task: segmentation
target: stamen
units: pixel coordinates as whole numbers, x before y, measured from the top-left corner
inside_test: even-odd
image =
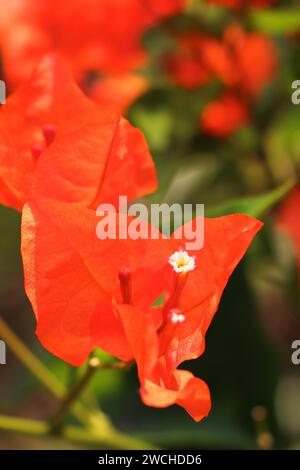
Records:
[[[184,322],[186,317],[185,316],[180,309],[175,308],[170,310],[169,315],[170,321],[174,324],[180,324]]]
[[[121,289],[122,299],[124,304],[132,304],[132,274],[129,268],[125,267],[124,267],[119,270],[120,291]]]
[[[33,158],[38,159],[43,151],[44,149],[42,145],[37,143],[31,146],[30,150],[33,157]]]
[[[42,127],[44,128],[42,129],[45,140],[48,146],[54,142],[56,135],[56,128],[55,126],[51,124],[48,124]]]
[[[176,273],[182,273],[182,274],[186,273],[195,269],[195,258],[194,256],[190,256],[187,251],[181,250],[174,252],[169,258],[169,263],[173,268]]]

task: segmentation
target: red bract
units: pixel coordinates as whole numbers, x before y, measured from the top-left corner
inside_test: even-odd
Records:
[[[209,389],[205,383],[188,372],[177,368],[182,362],[199,357],[205,350],[205,334],[217,309],[223,291],[232,272],[247,249],[252,239],[262,224],[254,219],[240,215],[235,215],[213,219],[205,219],[204,247],[189,254],[184,251],[185,241],[175,241],[174,236],[170,248],[175,251],[169,259],[168,280],[164,305],[160,309],[160,315],[155,327],[143,319],[143,313],[131,306],[125,305],[118,307],[128,340],[131,344],[138,367],[141,384],[141,393],[143,401],[149,406],[164,407],[176,403],[184,408],[197,422],[209,413],[211,403]],[[143,323],[143,331],[147,331],[147,335],[139,335],[137,325]]]
[[[207,105],[200,119],[202,129],[209,134],[221,137],[226,137],[245,125],[249,118],[248,108],[250,103],[258,98],[264,87],[274,77],[277,67],[277,54],[274,44],[266,37],[257,33],[247,33],[237,25],[227,27],[221,40],[196,33],[182,34],[177,37],[177,50],[165,58],[165,67],[172,81],[178,85],[191,90],[195,89],[215,79],[220,80],[223,84],[223,96]]]
[[[298,265],[300,271],[300,221],[299,217],[300,207],[300,186],[297,186],[286,199],[282,205],[279,212],[278,217],[278,224],[281,229],[286,233],[291,240],[293,242]]]
[[[5,22],[1,25],[1,34],[5,73],[10,85],[14,87],[28,77],[31,72],[44,54],[54,51],[64,55],[77,79],[82,80],[85,73],[91,71],[99,71],[103,73],[125,73],[142,64],[145,59],[145,55],[140,43],[143,32],[166,16],[175,14],[183,8],[186,0],[166,0],[153,2],[137,0],[83,0],[65,0],[54,5],[51,0],[22,0],[16,3],[9,0],[1,0],[1,9],[6,11]]]
[[[23,208],[22,235],[22,246],[26,291],[32,303],[37,319],[37,334],[42,343],[49,351],[74,365],[81,365],[93,349],[98,346],[124,360],[132,359],[132,353],[122,327],[115,310],[114,303],[123,301],[119,283],[119,273],[124,268],[129,269],[135,279],[133,285],[132,294],[135,304],[142,309],[154,302],[163,289],[162,280],[158,275],[167,261],[167,251],[164,240],[123,240],[117,239],[98,240],[96,234],[97,223],[101,220],[94,211],[75,204],[68,204],[52,200],[34,198]],[[117,215],[117,225],[127,228],[130,221],[125,215]],[[146,230],[149,224],[141,222],[141,231]],[[147,283],[151,281],[151,290]]]
[[[189,89],[196,88],[213,79],[220,79],[226,86],[237,89],[248,98],[252,99],[257,97],[263,88],[275,75],[277,63],[277,54],[273,43],[263,35],[256,33],[248,33],[235,24],[226,28],[222,41],[195,33],[180,35],[177,39],[178,48],[175,53],[167,57],[165,61],[167,70],[172,80],[179,85]]]
[[[65,201],[76,202],[89,206],[96,206],[101,196],[105,197],[107,202],[121,194],[133,198],[153,191],[156,187],[156,178],[154,166],[145,141],[140,131],[134,128],[124,119],[106,112],[84,96],[75,83],[63,63],[56,56],[47,56],[28,81],[10,97],[0,111],[0,201],[4,204],[20,210],[31,193]]]
[[[37,334],[40,340],[49,351],[74,365],[81,365],[95,347],[99,347],[123,360],[135,360],[138,367],[143,401],[150,406],[163,407],[176,403],[185,408],[198,421],[208,414],[210,407],[210,397],[207,385],[189,372],[177,369],[182,362],[195,358],[203,353],[206,332],[217,309],[223,291],[230,275],[244,254],[256,232],[260,229],[261,223],[247,216],[237,215],[205,220],[205,241],[203,249],[187,253],[183,252],[186,242],[185,238],[177,239],[175,235],[170,239],[130,239],[98,240],[95,233],[97,222],[94,212],[79,205],[67,205],[56,201],[32,199],[26,206],[23,213],[22,232],[22,249],[27,293],[32,303],[37,319]],[[117,215],[117,227],[128,227],[132,221],[124,215]],[[164,293],[164,304],[154,308],[152,303]],[[150,228],[146,222],[140,222],[140,232],[147,234]]]
[[[204,35],[190,33],[179,36],[177,41],[178,47],[175,53],[166,57],[165,62],[166,69],[169,74],[172,81],[180,86],[189,89],[194,89],[215,78],[223,77],[227,80],[232,73],[231,63],[224,47],[218,40]]]
[[[224,44],[227,49],[232,61],[232,68],[235,78],[233,85],[241,91],[244,95],[250,99],[256,99],[261,92],[264,86],[274,78],[277,68],[277,51],[272,41],[263,35],[258,33],[247,33],[238,26],[234,25],[227,28],[224,34]]]
[[[205,133],[222,138],[227,137],[234,133],[234,132],[247,125],[249,118],[248,108],[241,100],[233,95],[225,95],[219,99],[209,103],[206,105],[200,118],[200,127]]]

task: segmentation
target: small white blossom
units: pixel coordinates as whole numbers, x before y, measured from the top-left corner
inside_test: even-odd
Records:
[[[190,256],[187,251],[180,250],[173,253],[169,258],[169,262],[170,264],[173,268],[175,272],[180,273],[186,273],[195,269],[195,258],[194,256]]]
[[[170,319],[173,324],[179,324],[184,322],[185,321],[185,317],[179,309],[174,309],[170,311]]]

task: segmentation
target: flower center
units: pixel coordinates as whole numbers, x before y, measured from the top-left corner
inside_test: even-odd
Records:
[[[185,316],[181,311],[180,309],[174,308],[170,310],[169,315],[170,320],[174,325],[183,323],[184,322],[186,317]]]
[[[185,321],[186,317],[178,307],[180,304],[180,298],[188,278],[188,272],[194,270],[196,266],[195,261],[195,256],[190,256],[187,251],[181,249],[181,250],[175,252],[169,257],[168,261],[174,271],[168,297],[167,297],[162,310],[162,323],[158,331],[159,333],[163,333],[168,323],[170,322],[174,325],[182,324]]]
[[[176,273],[186,273],[195,269],[195,258],[194,256],[190,256],[187,251],[181,250],[174,252],[169,258],[169,263],[173,268]]]

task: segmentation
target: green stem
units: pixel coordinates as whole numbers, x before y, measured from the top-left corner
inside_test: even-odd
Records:
[[[53,432],[57,430],[61,425],[65,417],[68,413],[70,409],[74,404],[89,383],[96,371],[100,369],[107,369],[128,370],[131,366],[132,362],[125,362],[121,361],[115,362],[102,362],[98,357],[93,356],[89,359],[87,368],[84,374],[70,391],[66,395],[63,401],[62,401],[59,409],[50,422],[50,426]]]
[[[131,450],[150,450],[155,448],[132,436],[127,436],[117,431],[113,431],[106,433],[100,432],[95,429],[89,430],[75,426],[67,426],[61,429],[59,436],[68,441],[83,445],[88,445],[92,447],[101,447],[110,449]],[[0,430],[8,432],[18,433],[27,435],[44,437],[49,435],[50,429],[48,424],[44,421],[30,420],[0,415]]]
[[[4,321],[0,316],[0,337],[29,371],[38,379],[55,398],[62,399],[66,393],[66,389],[61,383],[27,347],[16,335]],[[80,402],[75,404],[72,409],[73,414],[80,422],[85,423],[87,422],[87,412]]]
[[[27,347],[16,335],[4,321],[0,317],[0,337],[4,340],[7,345],[13,352],[16,356],[39,380],[54,396],[60,398],[64,395],[65,391],[63,386],[56,378],[43,364]]]
[[[0,430],[4,430],[8,432],[24,434],[37,436],[40,435],[40,436],[47,435],[48,431],[48,424],[45,422],[14,417],[5,416],[0,414]]]
[[[79,402],[75,403],[73,400],[79,396],[76,392],[76,397],[72,398],[69,410],[80,422],[89,427],[82,428],[71,426],[63,427],[59,434],[64,438],[73,442],[84,443],[97,446],[101,445],[116,448],[132,450],[135,449],[152,449],[150,445],[130,436],[125,435],[114,429],[110,421],[105,414],[100,411],[96,411],[91,413]],[[65,388],[49,370],[44,365],[40,360],[36,358],[23,342],[19,339],[0,316],[0,338],[4,340],[7,345],[28,370],[46,387],[55,398],[62,399],[65,397],[67,392]],[[12,432],[16,432],[25,434],[45,436],[51,433],[51,424],[39,421],[8,417],[0,415],[0,429]],[[94,364],[93,370],[101,367],[101,363]],[[103,363],[103,367],[108,367],[108,363]],[[117,368],[125,368],[123,364]],[[66,404],[67,398],[64,401]]]
[[[67,393],[64,399],[61,403],[58,411],[50,421],[50,427],[53,432],[60,428],[61,424],[62,424],[65,417],[68,413],[70,409],[74,404],[88,384],[95,373],[97,369],[98,361],[96,367],[94,366],[92,361],[89,361],[88,366],[84,374],[71,390]]]

